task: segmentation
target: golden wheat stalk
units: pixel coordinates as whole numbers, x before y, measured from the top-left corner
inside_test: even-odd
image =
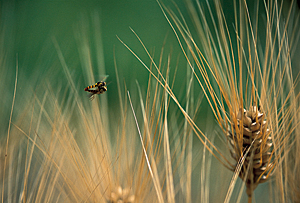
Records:
[[[213,27],[210,26],[203,8],[198,1],[198,9],[196,13],[191,1],[189,5],[201,42],[199,46],[196,42],[197,38],[192,36],[189,30],[172,11],[168,10],[178,32],[173,27],[175,34],[180,33],[184,40],[178,43],[186,43],[188,50],[182,49],[184,53],[190,52],[193,57],[192,61],[186,58],[190,63],[194,62],[197,66],[199,73],[194,72],[196,78],[204,91],[215,116],[229,144],[230,152],[236,163],[232,170],[243,160],[240,170],[236,171],[246,184],[248,197],[251,202],[253,192],[259,183],[265,182],[274,171],[281,171],[282,164],[289,151],[292,137],[299,122],[297,115],[299,111],[298,103],[299,95],[294,92],[296,87],[293,79],[289,44],[294,42],[288,39],[288,34],[293,35],[297,30],[287,30],[292,8],[288,11],[285,24],[282,23],[281,5],[271,1],[262,9],[265,13],[266,21],[266,30],[260,30],[259,18],[258,13],[261,5],[258,0],[255,5],[255,15],[251,17],[246,1],[234,2],[236,46],[233,45],[229,27],[219,1],[215,1],[216,20],[209,3],[207,6]],[[282,200],[286,199],[283,189],[280,185],[278,189],[282,191],[280,195]],[[283,181],[283,174],[278,173],[276,178]],[[260,32],[265,32],[265,36],[261,36]],[[201,21],[199,20],[197,12],[199,13]],[[258,44],[265,40],[265,44]],[[198,79],[198,75],[205,81]],[[264,48],[263,54],[259,51]]]
[[[25,109],[15,113],[10,134],[10,140],[18,140],[18,145],[9,145],[7,152],[10,158],[7,162],[7,173],[1,174],[2,190],[2,202],[124,202],[175,202],[177,197],[188,202],[192,201],[192,165],[194,165],[192,155],[192,133],[185,131],[178,125],[175,113],[169,111],[169,98],[165,87],[161,87],[158,82],[153,83],[149,76],[147,95],[145,102],[143,98],[144,91],[139,89],[138,94],[130,94],[136,100],[128,104],[125,92],[117,80],[119,96],[120,110],[118,119],[110,119],[109,111],[111,107],[105,101],[106,93],[111,93],[109,89],[104,95],[94,100],[92,104],[80,91],[83,87],[78,87],[71,75],[63,53],[57,40],[53,37],[53,42],[61,65],[67,79],[62,89],[56,89],[52,86],[54,81],[45,80],[33,94],[28,94],[23,103],[17,109]],[[87,72],[89,85],[94,79],[90,50],[84,49],[79,49],[83,66]],[[78,32],[79,47],[89,47],[89,42],[84,33]],[[160,64],[157,70],[169,69],[169,63],[164,67]],[[167,70],[163,77],[169,78]],[[191,91],[191,85],[187,87],[187,91]],[[128,110],[130,106],[135,116]],[[184,134],[183,142],[179,137]],[[34,89],[34,84],[27,83]],[[172,113],[172,120],[167,119]],[[189,109],[196,112],[191,105]],[[113,129],[108,128],[111,123]],[[166,80],[165,86],[170,82]],[[97,37],[101,33],[95,33]],[[188,125],[185,120],[186,129]],[[85,28],[80,31],[85,32]],[[138,103],[134,103],[137,99]]]
[[[224,166],[235,172],[224,202],[229,202],[238,176],[244,181],[247,189],[248,202],[252,201],[253,193],[257,185],[268,180],[272,174],[275,181],[274,188],[269,198],[283,202],[289,200],[286,174],[282,172],[287,169],[288,156],[294,143],[295,132],[300,122],[298,118],[299,110],[298,102],[300,94],[295,92],[297,84],[294,80],[293,71],[297,70],[297,63],[294,69],[291,65],[292,56],[290,51],[292,45],[297,46],[299,38],[295,37],[298,27],[290,23],[290,18],[294,18],[298,21],[299,16],[293,16],[293,2],[290,6],[285,16],[282,11],[283,1],[280,5],[277,1],[260,2],[256,1],[253,11],[249,12],[247,1],[233,2],[234,12],[234,25],[232,29],[228,24],[220,2],[216,0],[214,9],[208,2],[204,7],[198,1],[196,7],[192,1],[188,1],[188,7],[198,35],[194,37],[181,13],[177,14],[168,8],[161,6],[162,10],[174,33],[177,38],[183,53],[198,83],[202,89],[212,111],[224,135],[224,139],[235,163],[232,163],[212,144],[204,133],[199,128],[180,104],[170,86],[165,85],[166,81],[159,70],[157,75],[144,64],[142,60],[125,43],[121,41],[165,89],[178,106],[200,140]],[[133,32],[141,43],[153,64],[155,63],[141,39]],[[241,192],[236,200],[241,202]],[[260,11],[264,14],[261,20]],[[215,150],[214,154],[209,146]],[[191,54],[192,60],[187,56]],[[208,10],[208,15],[204,12]],[[192,65],[196,63],[196,68]]]

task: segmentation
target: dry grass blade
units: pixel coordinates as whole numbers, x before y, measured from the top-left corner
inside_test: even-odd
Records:
[[[292,4],[289,8],[285,23],[281,24],[282,18],[282,13],[276,2],[270,1],[268,7],[262,9],[267,19],[267,28],[262,32],[266,32],[266,36],[258,35],[260,26],[258,13],[260,4],[258,0],[255,5],[254,16],[251,15],[246,1],[234,2],[235,14],[235,31],[236,45],[232,44],[230,29],[227,25],[226,19],[219,1],[215,1],[214,11],[208,2],[206,7],[197,2],[198,11],[195,11],[193,2],[189,2],[189,7],[198,32],[198,37],[193,36],[186,25],[184,19],[179,19],[176,14],[167,8],[162,9],[166,18],[175,34],[185,57],[189,64],[195,63],[198,69],[197,73],[191,65],[189,65],[205,95],[228,144],[228,148],[236,164],[231,170],[235,170],[242,156],[245,159],[238,174],[245,183],[250,203],[253,192],[257,185],[266,181],[275,170],[280,171],[291,146],[291,142],[294,132],[300,121],[296,119],[299,112],[298,102],[299,94],[295,93],[295,84],[293,80],[292,70],[290,62],[291,58],[288,43],[288,25],[291,14]],[[259,39],[263,42],[266,37],[265,44],[259,44]],[[285,199],[285,194],[281,191],[281,198]],[[205,8],[209,11],[208,16],[204,13]],[[192,60],[186,56],[191,52]],[[250,151],[245,158],[244,151]],[[284,176],[280,175],[277,178],[282,180]],[[283,186],[277,188],[283,191]],[[200,36],[200,43],[196,43]],[[168,11],[168,16],[164,11]],[[187,50],[182,47],[187,46]],[[261,51],[264,47],[264,52]],[[282,81],[282,83],[275,82]]]
[[[148,55],[150,59],[155,66],[158,72],[158,76],[154,74],[142,60],[120,39],[119,39],[122,44],[137,58],[149,72],[157,81],[162,87],[165,87],[165,90],[170,96],[173,100],[178,106],[180,110],[185,117],[187,121],[192,128],[195,133],[200,140],[207,148],[225,167],[230,168],[231,168],[231,164],[230,163],[223,154],[219,152],[219,151],[211,142],[207,137],[199,128],[194,122],[193,120],[181,105],[177,99],[171,88],[167,84],[166,86],[162,83],[166,83],[166,80],[156,65],[153,58],[151,56],[141,40],[136,33],[132,30],[141,43]],[[216,155],[209,147],[209,146],[213,146],[211,147],[226,161],[224,161],[218,157]],[[209,145],[205,144],[205,139]],[[161,77],[162,81],[158,78]]]
[[[167,121],[168,103],[167,105],[168,101],[167,93],[165,91],[165,102],[164,107],[165,111],[164,116],[164,149],[165,167],[167,175],[167,185],[168,191],[167,189],[168,202],[175,202],[174,196],[175,198],[174,186],[173,179],[172,168],[169,141],[168,126]]]
[[[220,1],[216,0],[213,9],[207,0],[206,7],[197,2],[196,10],[192,1],[188,2],[189,7],[198,32],[196,37],[192,35],[182,14],[177,15],[170,9],[163,6],[157,1],[164,15],[175,35],[186,60],[205,96],[220,128],[224,135],[223,140],[227,143],[227,147],[233,159],[233,164],[217,149],[197,126],[186,111],[181,106],[172,90],[167,84],[167,79],[163,77],[153,58],[137,34],[132,30],[156,68],[157,75],[149,68],[143,62],[126,44],[119,39],[126,47],[143,65],[173,99],[200,140],[215,157],[225,166],[235,172],[231,187],[233,189],[237,176],[244,180],[249,203],[251,202],[253,193],[258,184],[265,182],[273,175],[277,181],[273,186],[280,191],[273,195],[283,201],[287,200],[286,189],[287,191],[285,174],[281,173],[286,165],[287,158],[293,145],[294,134],[300,123],[298,116],[300,110],[298,106],[300,94],[295,91],[298,82],[294,82],[293,71],[291,64],[290,45],[289,36],[297,31],[295,27],[290,28],[289,21],[291,17],[293,1],[284,17],[282,10],[283,2],[271,1],[267,3],[256,1],[254,5],[254,12],[248,8],[248,3],[244,0],[237,2],[233,1],[235,23],[232,30],[228,24]],[[232,190],[230,189],[225,201],[229,201]],[[266,21],[261,20],[260,12],[263,12]],[[208,15],[204,12],[208,9]],[[192,64],[196,65],[195,70]],[[215,153],[209,147],[211,146]]]
[[[163,200],[163,196],[161,192],[161,188],[159,182],[159,180],[155,164],[153,161],[152,164],[154,164],[155,169],[154,171],[152,170],[153,168],[150,163],[150,161],[148,157],[147,152],[144,145],[142,136],[139,127],[136,116],[135,115],[134,111],[130,97],[130,95],[128,91],[128,96],[130,104],[135,120],[138,131],[140,138],[143,149],[144,154],[146,159],[148,168],[155,186],[156,193],[158,197],[158,201],[160,202],[164,202]]]
[[[11,127],[12,116],[14,107],[15,98],[16,94],[16,90],[18,78],[18,60],[17,58],[16,71],[16,75],[15,79],[14,90],[12,104],[10,115],[9,122],[8,131],[6,139],[5,155],[3,169],[3,175],[2,192],[1,190],[2,196],[2,200],[1,198],[2,203],[4,202],[4,198],[5,180],[5,174],[7,161],[7,157],[9,144],[10,135]]]

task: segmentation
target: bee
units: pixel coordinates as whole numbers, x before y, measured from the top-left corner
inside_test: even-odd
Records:
[[[107,86],[106,82],[102,81],[98,82],[94,85],[89,86],[84,89],[84,91],[86,91],[90,93],[89,97],[91,101],[92,100],[94,99],[94,95],[97,94],[102,94],[107,91],[107,87],[106,84]]]

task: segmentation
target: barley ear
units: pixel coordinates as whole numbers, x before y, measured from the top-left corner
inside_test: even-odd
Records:
[[[239,158],[245,155],[244,152],[249,149],[244,163],[238,176],[245,182],[247,195],[251,198],[253,192],[258,185],[259,184],[267,181],[273,164],[271,162],[272,156],[271,149],[272,145],[272,141],[268,127],[267,121],[265,118],[266,114],[256,106],[251,106],[248,110],[241,108],[234,119],[232,119],[232,127],[228,130],[227,135],[229,141],[230,151],[232,158],[238,163]]]

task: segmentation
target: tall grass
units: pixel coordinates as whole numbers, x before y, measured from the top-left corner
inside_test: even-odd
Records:
[[[58,86],[54,77],[46,77],[39,83],[27,81],[27,89],[20,92],[18,70],[15,76],[14,93],[20,100],[15,103],[15,95],[10,101],[7,116],[1,117],[7,124],[7,128],[1,131],[5,138],[0,141],[0,175],[1,202],[222,202],[266,202],[286,202],[298,200],[299,184],[298,178],[300,163],[297,158],[299,154],[299,97],[297,82],[298,73],[293,54],[298,43],[297,24],[299,17],[295,12],[293,4],[284,12],[285,4],[275,1],[262,2],[258,1],[250,7],[246,1],[233,1],[233,23],[222,8],[222,2],[216,0],[212,3],[187,1],[187,7],[191,18],[185,17],[176,6],[172,9],[158,3],[177,38],[186,66],[172,62],[175,57],[165,51],[166,44],[162,46],[158,60],[154,58],[155,52],[148,50],[139,36],[132,30],[150,58],[150,64],[146,64],[128,45],[121,41],[134,55],[149,72],[147,91],[141,88],[137,79],[134,89],[129,89],[118,74],[117,55],[115,62],[116,81],[112,84],[118,86],[119,107],[111,106],[107,96],[110,90],[90,101],[84,93],[83,88],[95,83],[95,72],[106,75],[103,59],[103,46],[101,40],[95,36],[102,36],[98,18],[93,18],[93,28],[86,27],[86,22],[81,22],[76,28],[75,34],[85,85],[79,85],[71,70],[60,43],[53,36],[52,41],[58,57],[58,64],[62,68],[66,82]],[[180,97],[178,92],[172,87],[179,82],[183,88],[184,96]],[[7,71],[6,57],[2,57],[0,62],[2,74]],[[209,106],[212,116],[202,114],[205,104]],[[2,92],[7,89],[7,83],[0,83]],[[177,76],[177,69],[187,74]],[[10,68],[15,67],[20,69],[19,65],[8,64]],[[98,70],[92,66],[96,59]],[[208,104],[202,103],[203,96]]]
[[[84,91],[84,87],[95,83],[94,71],[105,75],[105,69],[101,65],[97,71],[92,66],[93,55],[91,50],[97,50],[96,56],[103,58],[101,50],[102,44],[100,39],[92,48],[86,29],[81,29],[82,23],[76,29],[76,39],[86,82],[86,86],[78,86],[75,76],[71,74],[70,68],[58,41],[53,37],[52,42],[65,77],[67,81],[60,86],[52,77],[44,78],[35,87],[35,82],[27,81],[26,92],[18,92],[20,85],[18,81],[20,77],[16,72],[15,81],[15,90],[16,98],[21,99],[18,95],[22,95],[22,102],[11,103],[11,114],[6,139],[1,142],[1,202],[159,202],[192,201],[192,176],[194,164],[192,160],[201,160],[198,158],[192,158],[193,139],[187,123],[177,119],[176,111],[169,111],[170,99],[164,88],[156,81],[149,77],[147,90],[142,90],[137,82],[135,90],[128,91],[126,85],[119,78],[116,60],[115,67],[117,78],[114,85],[118,85],[119,107],[110,106],[106,96],[110,90],[103,94],[90,101]],[[160,71],[164,72],[164,78],[169,77],[169,62],[158,66]],[[101,36],[98,21],[94,19],[95,36]],[[194,106],[187,102],[187,107],[196,113],[199,105]],[[187,85],[185,90],[190,91],[191,86]],[[173,75],[168,81],[174,81]],[[117,117],[111,117],[111,111]],[[161,59],[165,51],[162,49]]]
[[[161,77],[160,71],[152,71],[147,67],[133,50],[123,43],[166,90],[178,106],[200,140],[209,150],[213,147],[214,151],[210,151],[224,166],[234,172],[224,202],[235,201],[240,202],[244,185],[240,187],[239,195],[235,198],[231,196],[239,177],[244,181],[249,202],[255,199],[253,193],[258,185],[267,181],[270,187],[269,202],[284,202],[297,199],[295,190],[298,187],[296,181],[290,181],[298,175],[298,162],[294,163],[298,153],[299,131],[299,101],[298,76],[299,65],[293,51],[299,47],[299,10],[293,1],[289,4],[283,1],[256,1],[252,4],[245,1],[234,1],[230,4],[232,7],[233,23],[226,19],[232,17],[222,9],[222,2],[217,0],[212,3],[196,1],[186,1],[194,27],[191,28],[189,20],[181,14],[180,9],[171,9],[165,6],[161,6],[162,10],[174,33],[177,38],[183,54],[198,84],[202,89],[223,137],[221,139],[227,148],[227,153],[217,148],[208,138],[181,105],[176,95],[170,86],[165,85],[166,79]],[[141,43],[151,60],[155,63],[142,41],[134,31],[133,32]],[[293,184],[293,189],[289,186]]]

